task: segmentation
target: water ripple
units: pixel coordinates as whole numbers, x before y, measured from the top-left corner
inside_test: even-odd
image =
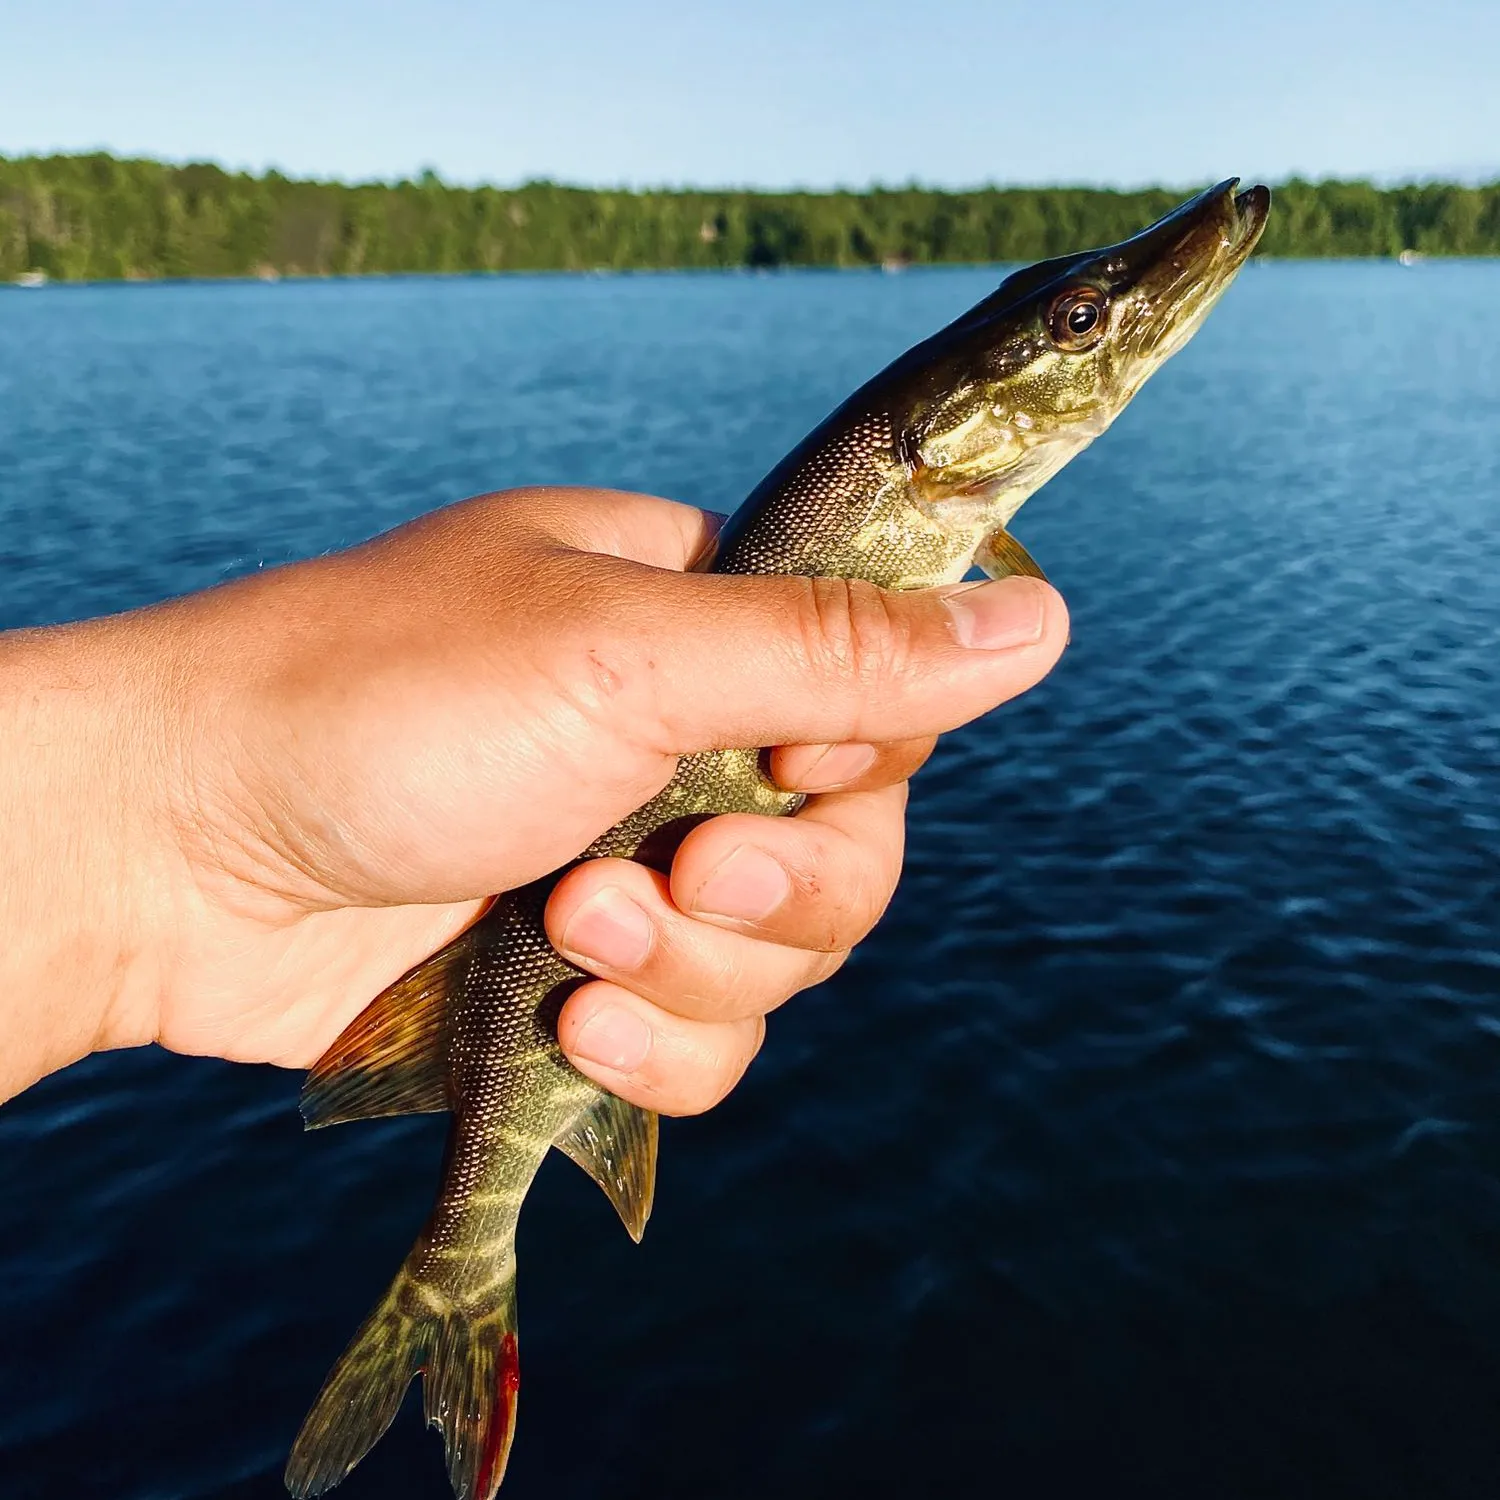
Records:
[[[1075,644],[1041,690],[947,740],[915,786],[907,877],[881,930],[836,979],[775,1018],[763,1062],[714,1116],[667,1128],[656,1220],[636,1253],[581,1173],[549,1165],[522,1228],[527,1411],[506,1495],[686,1497],[965,1494],[989,1471],[1013,1494],[1491,1498],[1500,1464],[1500,666],[1499,353],[1483,322],[1441,316],[1494,296],[1494,266],[1256,266],[1184,356],[1021,516],[1018,529],[1071,599]],[[357,539],[449,499],[511,482],[566,480],[640,487],[727,509],[846,388],[979,295],[990,272],[903,276],[556,278],[50,291],[0,300],[0,625],[118,609]],[[10,1190],[0,1201],[0,1382],[0,1470],[9,1496],[269,1496],[304,1404],[422,1219],[442,1137],[434,1120],[300,1134],[290,1076],[140,1052],[90,1060],[0,1111]],[[433,1444],[410,1411],[346,1488],[349,1497],[445,1493]]]

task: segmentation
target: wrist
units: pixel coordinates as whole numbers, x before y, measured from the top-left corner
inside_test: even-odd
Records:
[[[0,1100],[94,1050],[147,1043],[154,1038],[170,906],[165,898],[169,842],[160,837],[164,748],[156,706],[161,700],[149,655],[125,649],[125,632],[108,620],[0,636],[0,967],[6,999],[0,1003]]]

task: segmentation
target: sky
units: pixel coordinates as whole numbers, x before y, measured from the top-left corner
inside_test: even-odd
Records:
[[[992,0],[695,0],[253,0],[0,0],[0,155],[94,149],[306,176],[392,180],[430,167],[452,182],[509,184],[539,177],[584,184],[860,187],[874,183],[967,186],[989,183],[1196,184],[1232,175],[1279,180],[1292,176],[1500,178],[1500,0],[1386,0],[1168,4],[1161,0]]]

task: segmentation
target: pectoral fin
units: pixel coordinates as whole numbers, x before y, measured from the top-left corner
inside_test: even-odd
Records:
[[[995,579],[1011,576],[1027,576],[1048,582],[1044,572],[1020,542],[1002,528],[990,534],[981,545],[975,557],[976,564],[988,577]]]
[[[639,1243],[652,1209],[658,1141],[658,1116],[604,1092],[580,1119],[555,1141],[556,1146],[587,1172],[604,1191],[633,1239]]]

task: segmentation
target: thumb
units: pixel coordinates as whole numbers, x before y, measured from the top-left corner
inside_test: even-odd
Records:
[[[881,742],[939,734],[972,719],[1039,682],[1061,655],[1068,637],[1067,607],[1052,586],[1025,576],[906,592],[885,590],[859,580],[772,576],[662,574],[658,586],[639,591],[634,602],[655,617],[637,622],[652,644],[654,732],[674,755],[708,749],[806,743]]]

